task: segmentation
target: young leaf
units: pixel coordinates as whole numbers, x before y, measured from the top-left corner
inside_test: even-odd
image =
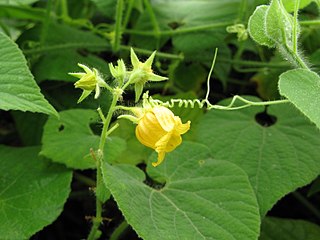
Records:
[[[274,239],[281,240],[318,240],[320,237],[320,227],[313,223],[302,220],[288,219],[284,219],[272,217],[267,217],[263,219],[261,229],[261,234],[258,240],[276,240]]]
[[[72,172],[61,165],[53,164],[46,160],[38,157],[39,147],[21,148],[16,148],[0,146],[0,180],[0,224],[1,228],[0,235],[0,239],[29,239],[32,235],[40,230],[47,225],[52,223],[59,215],[63,211],[63,206],[70,192],[70,185],[72,176]]]
[[[302,69],[295,69],[286,72],[280,75],[279,86],[278,84],[280,94],[286,97],[303,113],[313,122],[314,122],[320,130],[320,77],[314,72],[308,70]]]
[[[163,240],[165,235],[165,240],[188,239],[226,239],[253,240],[258,238],[260,218],[255,197],[246,174],[234,164],[223,161],[209,159],[209,151],[204,145],[188,142],[184,142],[180,147],[166,156],[166,160],[159,166],[155,168],[148,165],[148,175],[156,181],[162,180],[162,184],[146,180],[143,172],[137,168],[129,165],[106,166],[103,170],[104,179],[127,221],[143,239]],[[149,163],[157,157],[154,153]]]
[[[261,5],[256,8],[254,12],[249,19],[248,26],[248,30],[250,35],[252,39],[258,43],[258,44],[266,46],[270,48],[271,48],[275,47],[275,43],[266,33],[266,25],[265,20],[267,11],[270,7],[266,5]]]
[[[282,1],[276,0],[272,0],[270,4],[270,5],[266,11],[265,22],[265,29],[267,36],[271,39],[276,43],[281,44],[285,44],[290,47],[292,47],[292,35],[293,21],[293,17],[288,13],[286,11],[281,2]]]
[[[215,158],[232,162],[241,167],[248,175],[251,183],[256,193],[262,218],[270,208],[283,196],[299,187],[306,185],[316,178],[320,171],[320,161],[318,161],[320,140],[320,132],[302,116],[294,107],[289,104],[277,105],[269,106],[266,114],[263,107],[252,107],[247,109],[225,112],[227,111],[212,110],[205,115],[198,127],[198,141],[207,145],[211,150]]]
[[[0,66],[1,64],[0,73],[0,109],[7,110],[16,110],[38,112],[58,116],[58,114],[54,108],[47,102],[42,94],[41,95],[40,89],[35,82],[31,73],[27,66],[27,63],[22,53],[15,43],[0,31]]]

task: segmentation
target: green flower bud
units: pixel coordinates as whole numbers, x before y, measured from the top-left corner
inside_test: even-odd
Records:
[[[125,81],[126,74],[126,67],[122,59],[121,59],[117,61],[117,66],[113,66],[113,64],[111,63],[109,63],[109,68],[112,76],[116,79],[117,79],[119,86],[122,86]]]
[[[69,73],[69,75],[79,78],[81,78],[74,84],[75,88],[79,88],[83,90],[83,92],[81,96],[78,101],[78,103],[79,103],[89,96],[92,91],[95,90],[95,99],[99,98],[100,92],[100,87],[103,87],[112,90],[110,86],[108,86],[105,82],[100,76],[98,71],[94,68],[92,70],[86,66],[82,64],[78,64],[78,66],[82,68],[85,72],[86,73]]]
[[[146,61],[147,62],[140,62],[133,49],[131,49],[131,55],[130,55],[133,68],[134,69],[130,72],[129,83],[131,84],[135,84],[135,101],[137,102],[139,99],[142,93],[144,84],[148,81],[160,81],[167,80],[167,78],[154,74],[152,68],[151,68],[155,55],[155,50],[151,55]]]

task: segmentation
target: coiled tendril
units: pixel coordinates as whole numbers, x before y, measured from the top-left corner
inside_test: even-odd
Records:
[[[246,99],[238,95],[233,96],[230,103],[226,106],[218,105],[211,104],[208,99],[210,94],[210,80],[216,60],[218,50],[216,47],[215,51],[214,56],[208,77],[207,78],[207,90],[205,99],[201,100],[197,99],[172,99],[164,102],[158,99],[153,99],[150,95],[149,97],[147,91],[143,96],[143,101],[148,101],[151,105],[156,106],[163,106],[167,107],[172,108],[177,104],[178,107],[193,108],[197,105],[200,109],[206,107],[209,111],[211,109],[226,110],[235,110],[245,108],[251,106],[263,106],[277,104],[290,102],[286,99],[282,100],[267,101],[261,102],[254,102]],[[242,105],[238,104],[242,103]]]

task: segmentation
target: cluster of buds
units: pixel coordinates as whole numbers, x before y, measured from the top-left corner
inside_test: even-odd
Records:
[[[182,140],[181,135],[187,132],[190,128],[190,120],[186,123],[182,124],[180,117],[174,115],[172,111],[163,106],[155,106],[148,101],[148,93],[144,93],[142,107],[125,107],[133,114],[119,116],[119,118],[126,118],[137,124],[135,132],[137,138],[142,144],[155,150],[158,154],[157,162],[152,163],[153,166],[158,166],[164,160],[165,154],[172,151],[181,144]],[[135,102],[138,102],[142,94],[145,83],[149,81],[162,81],[168,79],[155,74],[151,68],[156,52],[153,52],[149,58],[144,62],[140,62],[132,48],[131,50],[131,58],[132,70],[128,71],[122,59],[118,60],[115,66],[111,63],[109,65],[110,72],[116,81],[116,87],[112,88],[103,80],[98,71],[94,67],[92,70],[83,64],[77,64],[86,72],[82,73],[71,73],[69,74],[80,79],[74,84],[76,88],[81,88],[83,92],[77,103],[82,101],[89,96],[92,91],[95,91],[95,98],[98,98],[100,94],[100,88],[105,88],[119,96],[129,85],[133,84],[135,92]]]

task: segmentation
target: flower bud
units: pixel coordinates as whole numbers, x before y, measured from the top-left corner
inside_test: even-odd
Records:
[[[111,89],[107,84],[100,76],[98,72],[94,67],[93,70],[82,64],[78,64],[78,66],[82,68],[85,72],[86,73],[69,73],[69,75],[79,78],[81,78],[76,82],[75,83],[75,88],[79,88],[83,90],[83,92],[80,98],[79,97],[78,103],[82,101],[94,90],[95,90],[95,98],[98,98],[100,94],[100,87],[104,87],[109,89],[110,90]]]
[[[160,81],[167,80],[167,78],[154,74],[152,68],[151,68],[155,55],[155,50],[151,55],[144,63],[139,61],[139,60],[132,48],[131,50],[131,55],[130,55],[133,68],[133,69],[130,73],[130,75],[129,80],[130,84],[135,84],[135,101],[137,102],[139,99],[143,91],[143,87],[146,82],[149,81]]]

